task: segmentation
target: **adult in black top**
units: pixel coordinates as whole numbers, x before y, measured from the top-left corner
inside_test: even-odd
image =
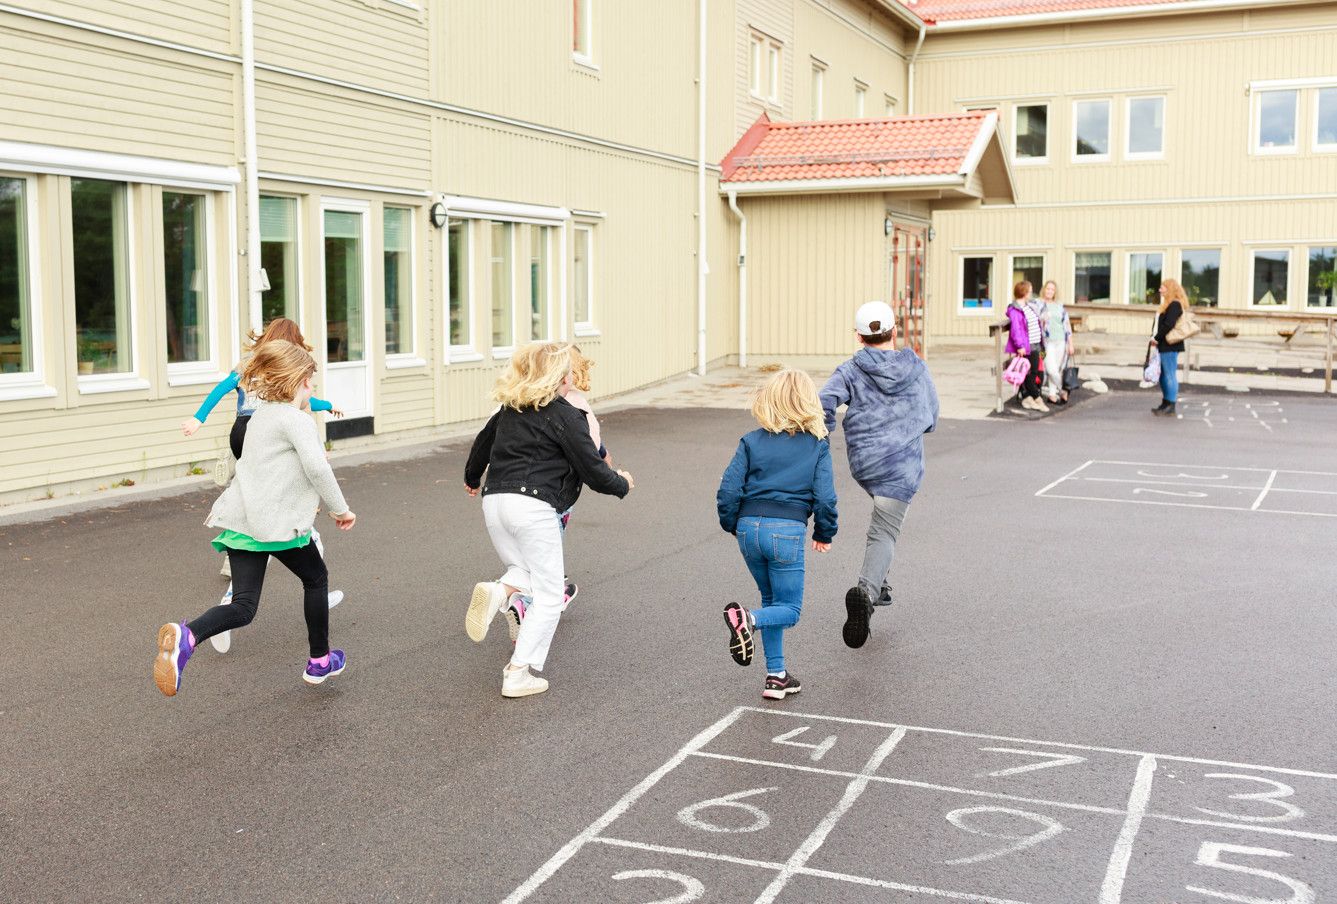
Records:
[[[1168,339],[1169,334],[1183,315],[1187,301],[1186,295],[1178,282],[1172,279],[1165,279],[1158,290],[1161,300],[1157,315],[1155,334],[1149,344],[1154,345],[1160,357],[1160,375],[1159,382],[1163,397],[1160,405],[1152,410],[1157,416],[1174,416],[1178,394],[1178,377],[1177,370],[1179,353],[1186,349],[1183,340],[1171,343]]]

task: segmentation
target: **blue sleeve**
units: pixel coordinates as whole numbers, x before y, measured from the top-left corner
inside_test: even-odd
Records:
[[[814,485],[814,521],[813,538],[815,542],[830,543],[834,539],[838,528],[837,500],[834,482],[829,441],[824,440],[819,445],[819,452]]]
[[[332,404],[328,401],[312,396],[309,400],[309,406],[312,412],[323,411],[331,411],[333,408]]]
[[[232,370],[223,380],[218,383],[205,399],[193,417],[198,421],[203,424],[208,416],[226,394],[235,390],[238,386],[239,378],[237,372]]]
[[[934,432],[938,422],[940,411],[939,397],[936,391],[936,387],[930,375],[926,370],[923,378],[926,384],[926,399],[930,408],[931,422],[930,426],[925,430],[925,433]]]
[[[736,532],[745,480],[748,468],[748,456],[744,439],[740,441],[733,458],[723,474],[717,494],[717,511],[721,528],[732,535]]]
[[[849,387],[841,369],[837,369],[827,381],[820,391],[819,396],[823,408],[825,425],[829,434],[835,430],[837,408],[844,404],[848,404],[850,398]]]

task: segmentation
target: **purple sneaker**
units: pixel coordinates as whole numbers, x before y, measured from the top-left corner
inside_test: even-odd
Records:
[[[336,649],[330,651],[327,665],[321,665],[309,659],[304,671],[303,679],[306,683],[314,685],[320,684],[330,677],[341,674],[344,670],[346,665],[346,657],[344,651]]]
[[[194,646],[191,641],[189,631],[185,623],[167,623],[160,628],[158,636],[158,653],[155,659],[153,670],[154,680],[159,690],[166,696],[174,696],[179,689],[181,674],[193,652]]]

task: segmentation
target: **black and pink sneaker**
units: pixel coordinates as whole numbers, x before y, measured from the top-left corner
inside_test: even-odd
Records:
[[[327,661],[324,665],[312,660],[308,660],[302,679],[309,684],[316,685],[322,683],[328,678],[341,674],[344,670],[346,665],[346,657],[344,651],[336,649],[329,652]]]
[[[729,651],[735,662],[745,667],[751,663],[754,651],[753,629],[755,625],[753,615],[735,602],[731,602],[724,608],[724,618],[730,634]]]
[[[764,699],[781,700],[791,694],[798,694],[801,690],[801,683],[793,673],[787,672],[783,677],[771,674],[767,676],[762,694]]]

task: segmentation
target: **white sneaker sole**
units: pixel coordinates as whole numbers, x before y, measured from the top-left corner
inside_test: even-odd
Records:
[[[506,612],[506,618],[509,636],[510,641],[514,644],[517,640],[522,622],[516,610],[512,607],[507,607]]]
[[[467,635],[475,642],[482,642],[485,638],[492,622],[504,603],[504,599],[495,599],[502,594],[494,595],[491,589],[495,584],[487,582],[476,584],[466,613],[465,626]]]
[[[304,682],[310,685],[317,685],[324,682],[327,679],[342,674],[346,667],[346,660],[345,664],[335,671],[330,672],[323,676],[310,676],[304,669],[302,675]]]
[[[502,696],[506,698],[517,698],[544,693],[550,688],[546,679],[538,678],[530,675],[529,680],[524,683],[508,687],[503,678]]]
[[[332,609],[336,607],[344,600],[345,596],[344,592],[339,590],[332,591],[329,591],[328,598],[328,608]]]
[[[762,698],[772,700],[784,700],[788,695],[797,694],[801,692],[801,687],[781,690],[773,690],[767,689],[762,691]]]

